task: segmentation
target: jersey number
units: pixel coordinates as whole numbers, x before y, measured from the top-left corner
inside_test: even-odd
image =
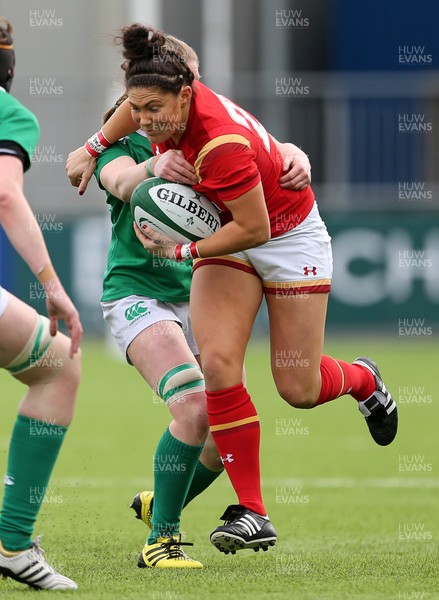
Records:
[[[254,130],[262,141],[267,151],[270,152],[270,140],[269,135],[263,126],[259,122],[243,109],[236,105],[224,96],[218,95],[218,97],[230,116],[234,121],[250,130]]]

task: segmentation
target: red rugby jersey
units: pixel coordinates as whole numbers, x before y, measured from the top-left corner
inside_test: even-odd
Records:
[[[272,138],[255,118],[228,99],[215,93],[199,82],[194,82],[192,99],[186,129],[176,146],[170,138],[164,143],[156,146],[156,153],[175,148],[182,150],[187,161],[195,167],[199,182],[193,189],[206,195],[221,211],[222,224],[231,220],[231,214],[227,207],[227,202],[236,198],[255,187],[261,180],[271,224],[271,238],[277,237],[296,226],[305,219],[311,210],[314,202],[314,195],[310,186],[301,191],[288,190],[281,188],[278,181],[283,173],[282,168],[283,160]]]

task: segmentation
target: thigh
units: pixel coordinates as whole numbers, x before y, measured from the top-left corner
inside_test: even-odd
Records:
[[[266,295],[270,325],[271,364],[274,378],[279,391],[284,398],[290,390],[311,388],[318,393],[320,385],[320,363],[323,347],[328,294],[305,294],[282,297],[270,294]]]
[[[37,319],[37,315],[36,311],[13,295],[8,292],[9,298],[7,306],[0,318],[0,367],[4,367],[14,360],[22,350],[31,335]],[[2,294],[8,293],[3,289]]]
[[[196,357],[199,357],[199,352],[198,348],[193,331],[189,308],[189,302],[183,303],[170,303],[169,305],[172,309],[176,316],[178,318],[188,345],[192,352]]]
[[[256,316],[262,300],[262,285],[259,277],[229,266],[211,265],[203,265],[195,270],[192,281],[190,306],[193,329],[200,352],[202,365],[206,381],[206,387],[210,390],[221,389],[235,385],[242,381],[244,355]]]

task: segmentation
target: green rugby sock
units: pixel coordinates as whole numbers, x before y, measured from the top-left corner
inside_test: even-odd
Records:
[[[159,442],[154,459],[154,498],[152,522],[152,530],[147,543],[151,544],[156,543],[158,537],[170,537],[178,534],[180,525],[180,516],[188,490],[190,486],[203,445],[191,446],[176,439],[167,428]]]
[[[18,414],[13,431],[9,448],[8,462],[3,501],[0,517],[0,539],[5,549],[12,551],[18,551],[28,549],[32,544],[32,535],[34,526],[40,507],[48,488],[49,480],[66,432],[68,428],[24,416]]]
[[[184,503],[184,507],[196,497],[200,494],[212,484],[223,471],[212,471],[206,467],[198,460],[193,478]]]

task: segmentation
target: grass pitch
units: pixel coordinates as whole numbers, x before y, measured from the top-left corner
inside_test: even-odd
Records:
[[[242,551],[233,556],[220,554],[209,542],[209,532],[220,523],[218,519],[225,507],[237,500],[224,473],[203,495],[195,499],[183,512],[182,529],[185,539],[195,544],[187,554],[204,562],[204,570],[188,571],[138,569],[135,563],[148,531],[127,506],[136,492],[152,488],[152,459],[157,440],[170,420],[165,406],[156,399],[134,370],[105,352],[100,344],[86,344],[83,348],[83,375],[76,414],[57,464],[35,531],[44,534],[43,545],[50,563],[78,582],[79,591],[61,593],[78,599],[133,600],[191,600],[208,598],[247,600],[434,599],[439,598],[438,424],[439,418],[438,343],[418,340],[360,340],[356,343],[328,338],[325,353],[350,361],[359,354],[374,356],[399,406],[400,430],[395,442],[387,448],[377,447],[371,438],[353,399],[346,397],[308,412],[290,408],[276,394],[270,375],[267,344],[260,342],[251,345],[247,360],[248,386],[260,413],[262,429],[262,464],[264,499],[279,536],[278,544],[267,552]],[[0,384],[3,416],[0,431],[0,473],[5,471],[7,446],[18,402],[24,388],[3,372]],[[10,580],[0,581],[0,594],[19,600],[35,592]],[[53,597],[54,592],[38,592],[38,598]]]

